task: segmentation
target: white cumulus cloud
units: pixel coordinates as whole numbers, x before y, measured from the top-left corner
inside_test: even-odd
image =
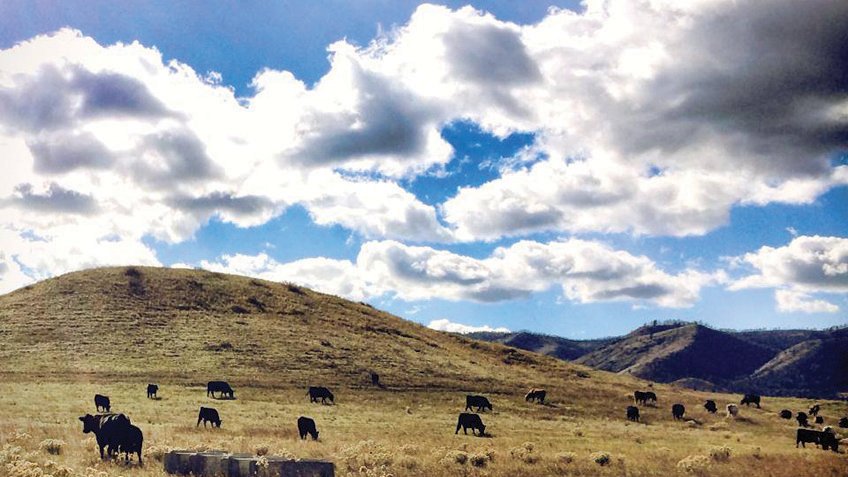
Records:
[[[436,320],[431,320],[427,326],[432,329],[441,331],[445,331],[455,333],[466,334],[476,332],[502,332],[507,333],[511,331],[507,328],[499,327],[494,328],[488,325],[476,326],[468,325],[451,321],[447,319],[438,319]]]

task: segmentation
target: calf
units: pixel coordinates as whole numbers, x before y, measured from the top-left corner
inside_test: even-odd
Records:
[[[781,410],[779,414],[781,418],[786,419],[791,419],[792,417],[792,413],[790,410],[784,409],[785,410]]]
[[[148,384],[147,389],[147,397],[153,399],[157,398],[157,393],[159,388],[158,385],[154,384]]]
[[[627,419],[631,421],[638,422],[640,418],[639,411],[638,407],[634,406],[628,406],[626,410],[626,415]]]
[[[314,441],[318,439],[318,432],[314,420],[308,417],[300,416],[297,421],[297,425],[300,438],[305,440],[308,433]]]
[[[740,402],[740,404],[748,405],[755,404],[760,409],[760,401],[761,399],[759,395],[751,394],[745,394],[743,398]]]
[[[807,414],[803,412],[798,412],[796,416],[796,420],[797,420],[799,426],[804,427],[804,428],[809,427]]]
[[[142,455],[143,433],[139,428],[133,425],[129,425],[122,432],[117,444],[117,453],[124,452],[125,456],[125,461],[129,463],[130,455],[134,453],[138,455],[139,466],[143,465]]]
[[[823,416],[815,416],[815,423],[818,424],[822,424],[824,423],[824,419]]]
[[[327,404],[327,400],[334,404],[334,396],[332,392],[326,387],[322,387],[310,386],[308,389],[308,394],[310,398],[310,402],[317,402],[320,398],[322,404]]]
[[[95,394],[94,399],[95,406],[97,411],[100,411],[102,407],[104,412],[110,412],[110,400],[108,396],[97,394]]]
[[[466,411],[472,410],[473,406],[477,408],[477,412],[481,412],[488,408],[491,412],[493,409],[492,405],[486,397],[477,395],[466,395]]]
[[[458,419],[455,433],[456,435],[461,427],[467,436],[467,429],[472,428],[472,434],[476,436],[475,431],[479,431],[479,436],[483,436],[485,432],[485,427],[479,415],[470,413],[460,413]]]
[[[717,412],[717,407],[715,401],[711,400],[707,400],[704,405],[704,407],[709,413],[713,413],[713,414]]]
[[[203,421],[205,427],[207,427],[207,422],[211,423],[215,427],[220,428],[222,421],[219,416],[218,412],[215,408],[200,407],[197,423],[195,427],[199,426],[200,422]]]
[[[683,404],[677,403],[672,406],[672,413],[674,420],[678,420],[683,418],[685,413],[685,408]]]

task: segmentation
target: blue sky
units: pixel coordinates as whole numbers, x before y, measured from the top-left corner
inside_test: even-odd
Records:
[[[160,2],[2,2],[0,12],[0,156],[8,172],[0,180],[0,292],[79,268],[123,264],[199,267],[297,283],[381,307],[406,318],[445,329],[504,328],[586,338],[620,334],[653,319],[698,320],[720,328],[826,327],[848,323],[848,98],[840,84],[848,67],[840,51],[848,10],[842,2],[818,0],[815,9],[780,1],[767,13],[751,2],[711,1],[681,6],[671,2],[496,2],[427,4],[375,0],[355,2],[220,2],[212,5]]]

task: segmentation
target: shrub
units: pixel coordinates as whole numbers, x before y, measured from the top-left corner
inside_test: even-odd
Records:
[[[533,454],[533,450],[535,447],[534,443],[530,442],[526,442],[521,446],[510,449],[510,456],[514,459],[520,460],[525,463],[532,464],[538,461],[539,459],[537,455]]]
[[[731,456],[732,449],[728,446],[714,446],[709,449],[709,454],[712,459],[718,462],[724,462],[729,460]]]
[[[361,474],[363,469],[376,471],[383,467],[391,466],[393,459],[393,453],[388,451],[384,446],[372,440],[365,440],[350,446],[342,448],[339,453],[340,455],[340,460],[346,464],[349,470],[359,469]]]
[[[611,457],[609,453],[602,451],[598,451],[590,454],[590,460],[601,466],[608,465],[611,461]]]
[[[710,460],[708,457],[701,455],[691,455],[684,458],[677,463],[677,468],[681,471],[689,473],[700,473],[707,469],[710,464]]]
[[[577,437],[582,437],[584,434],[582,429],[578,427],[573,430],[573,434]]]
[[[255,454],[258,456],[267,456],[269,453],[269,446],[265,445],[259,445],[255,450]]]
[[[568,464],[574,461],[576,457],[576,454],[572,452],[564,452],[556,455],[557,460],[562,463],[567,464]]]
[[[45,439],[39,444],[39,448],[45,451],[50,454],[56,455],[60,455],[62,453],[62,449],[66,442],[56,439]]]
[[[481,468],[486,466],[489,461],[487,454],[473,454],[468,458],[472,466]]]
[[[43,470],[39,467],[37,463],[21,459],[5,465],[7,474],[8,477],[45,477]]]
[[[419,464],[415,458],[408,455],[401,455],[397,460],[397,464],[402,467],[408,470],[414,470],[418,468]]]
[[[72,477],[76,474],[73,469],[69,467],[61,465],[53,461],[48,461],[45,465],[45,467],[51,476],[56,477]]]
[[[442,464],[455,464],[464,465],[468,460],[468,456],[467,452],[458,450],[449,450],[441,460]]]
[[[158,445],[151,445],[144,450],[144,454],[146,458],[155,460],[161,462],[164,460],[164,456],[171,450],[168,446]]]

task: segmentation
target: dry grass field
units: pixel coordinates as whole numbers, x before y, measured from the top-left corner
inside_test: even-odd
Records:
[[[656,408],[641,406],[642,423],[628,423],[623,416],[634,389],[646,389],[646,382],[508,348],[436,332],[359,304],[285,285],[199,271],[113,268],[78,273],[43,282],[0,298],[0,474],[17,477],[126,476],[163,476],[161,457],[167,449],[219,449],[332,460],[340,476],[457,476],[585,475],[848,476],[847,456],[815,448],[795,449],[793,422],[777,418],[779,409],[807,410],[811,400],[764,397],[762,410],[744,407],[736,420],[706,413],[701,405],[707,397],[723,404],[740,401],[740,395],[707,394],[655,383],[660,405]],[[145,466],[100,462],[93,437],[82,434],[78,416],[94,412],[93,394],[110,395],[114,412],[125,412],[145,433]],[[488,436],[454,435],[457,414],[463,410],[465,393],[488,395],[495,411],[482,413]],[[203,382],[226,378],[236,389],[235,401],[207,398]],[[315,418],[321,436],[317,442],[298,440],[294,421],[302,414]],[[199,406],[217,407],[223,420],[222,429],[195,428]],[[336,395],[336,405],[311,404],[305,392],[308,385],[328,385]],[[846,402],[821,402],[827,425],[848,413]],[[522,396],[530,386],[544,386],[550,395],[547,405],[526,403]],[[670,406],[677,401],[686,404],[688,422],[671,420]],[[161,400],[146,398],[146,383],[159,383]],[[386,388],[371,387],[367,372],[379,371]]]

